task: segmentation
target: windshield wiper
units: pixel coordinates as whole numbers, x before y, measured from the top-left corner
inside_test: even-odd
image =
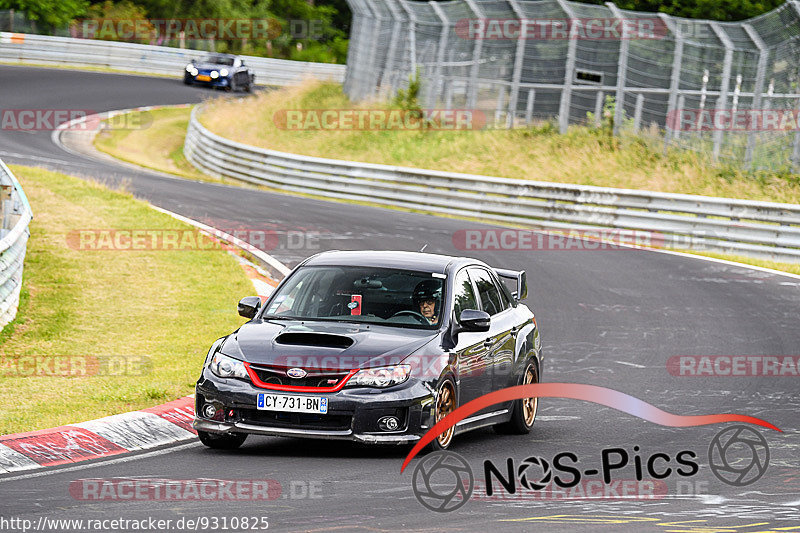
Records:
[[[263,320],[307,320],[299,317],[297,317],[285,315],[265,315],[260,318]]]

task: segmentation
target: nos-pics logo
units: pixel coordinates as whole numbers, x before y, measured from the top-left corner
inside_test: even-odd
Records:
[[[491,496],[492,474],[500,481],[501,488],[511,493],[517,492],[517,485],[531,491],[541,491],[553,483],[566,487],[577,485],[583,477],[597,477],[607,484],[612,482],[612,472],[634,464],[637,478],[641,481],[645,472],[653,479],[663,479],[675,474],[686,477],[698,474],[697,454],[688,450],[677,453],[674,465],[667,454],[656,453],[644,458],[634,455],[631,461],[627,452],[619,447],[603,451],[601,469],[577,469],[577,455],[570,453],[558,454],[552,462],[540,457],[529,457],[513,469],[513,459],[508,459],[508,475],[504,478],[501,471],[490,461],[484,461],[486,494]],[[427,455],[419,461],[413,472],[412,487],[416,498],[427,509],[437,512],[451,512],[465,505],[473,495],[475,479],[472,469],[463,457],[453,452],[441,451]],[[762,478],[768,467],[770,456],[766,439],[758,432],[745,425],[738,425],[721,430],[712,440],[708,449],[709,466],[713,474],[725,484],[739,487],[749,485]]]

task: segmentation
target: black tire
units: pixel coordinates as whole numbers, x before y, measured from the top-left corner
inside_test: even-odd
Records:
[[[232,450],[239,448],[244,443],[247,438],[247,434],[236,433],[222,434],[215,434],[198,430],[198,436],[200,441],[206,446],[213,449]]]
[[[186,85],[192,85],[192,80],[190,78],[186,77],[184,77],[183,83]]]
[[[244,86],[244,91],[247,93],[251,93],[252,91],[252,84],[253,83],[249,82]]]
[[[445,379],[437,388],[435,401],[434,424],[456,409],[456,403],[457,399],[455,386],[451,380]],[[425,452],[431,452],[445,450],[452,444],[455,428],[455,426],[435,439],[425,447]]]
[[[515,400],[512,405],[512,413],[509,421],[494,426],[494,430],[500,434],[513,434],[522,435],[530,433],[535,421],[538,410],[538,398]],[[526,364],[521,384],[539,383],[538,370],[535,362],[532,360]]]

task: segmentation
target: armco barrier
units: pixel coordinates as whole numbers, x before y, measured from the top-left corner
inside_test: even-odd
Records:
[[[32,210],[22,188],[17,180],[5,164],[0,159],[0,187],[2,187],[2,202],[0,202],[2,217],[2,227],[0,234],[0,329],[15,318],[18,307],[23,274],[23,265],[29,233],[28,227],[32,217]]]
[[[183,75],[183,70],[192,58],[197,59],[208,53],[202,51],[120,42],[0,32],[0,61],[24,62],[91,67],[106,67],[119,70],[136,71],[146,74],[166,74],[178,77]],[[257,84],[282,86],[297,83],[307,76],[340,82],[344,79],[345,65],[303,62],[248,56],[242,56],[246,65],[253,69]]]
[[[339,199],[369,201],[374,203],[525,225],[549,230],[584,229],[619,229],[657,232],[664,245],[671,248],[695,248],[757,257],[785,262],[800,262],[800,205],[775,203],[575,185],[473,175],[326,159],[285,153],[250,146],[226,139],[211,132],[200,124],[196,107],[190,121],[184,147],[186,158],[202,171],[286,190]]]

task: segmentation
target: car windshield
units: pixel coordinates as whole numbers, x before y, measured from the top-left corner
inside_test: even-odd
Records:
[[[203,63],[213,64],[218,65],[233,66],[234,63],[234,59],[230,57],[218,55],[208,55],[203,61]]]
[[[430,273],[386,268],[339,266],[303,267],[295,272],[269,301],[262,315],[263,319],[296,319],[367,323],[398,327],[421,329],[435,329],[439,326],[444,298],[444,276]]]

